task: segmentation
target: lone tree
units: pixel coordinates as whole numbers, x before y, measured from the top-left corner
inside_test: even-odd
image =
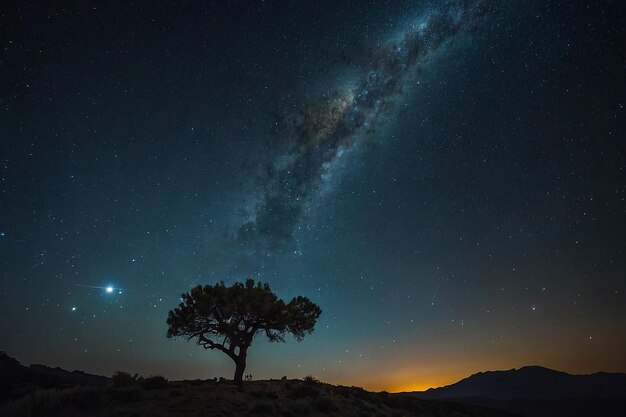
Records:
[[[241,388],[246,362],[247,351],[255,335],[262,333],[272,342],[284,342],[285,333],[292,333],[297,340],[301,341],[305,335],[311,333],[322,310],[307,298],[301,296],[295,297],[287,304],[273,293],[268,284],[249,279],[244,283],[236,283],[228,288],[223,282],[213,285],[197,286],[190,291],[182,295],[182,301],[177,308],[170,310],[167,321],[168,327],[167,338],[183,336],[188,340],[197,339],[197,343],[207,349],[217,349],[229,356],[236,363],[234,382]]]

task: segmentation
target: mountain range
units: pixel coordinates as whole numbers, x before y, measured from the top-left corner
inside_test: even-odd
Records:
[[[520,368],[502,371],[479,372],[454,384],[424,391],[404,393],[421,399],[437,399],[484,406],[495,409],[510,411],[529,417],[586,416],[619,417],[626,416],[626,374],[601,372],[585,375],[574,375],[538,366],[528,366]]]

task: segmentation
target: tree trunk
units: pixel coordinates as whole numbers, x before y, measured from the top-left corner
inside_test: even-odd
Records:
[[[241,391],[243,382],[243,377],[246,365],[246,356],[245,352],[241,352],[239,356],[235,360],[236,367],[234,377],[234,381]]]

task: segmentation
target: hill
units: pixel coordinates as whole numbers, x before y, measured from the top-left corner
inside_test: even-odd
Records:
[[[0,353],[0,416],[7,417],[55,416],[59,417],[96,416],[140,417],[145,416],[261,416],[305,417],[328,416],[371,416],[506,417],[512,417],[511,413],[489,410],[480,406],[458,404],[435,400],[423,400],[384,392],[375,394],[356,387],[335,386],[318,382],[312,378],[301,380],[277,380],[246,382],[243,393],[228,381],[204,380],[169,382],[163,377],[136,378],[122,372],[112,378],[38,365],[24,366],[4,353]]]
[[[35,365],[25,366],[15,359],[0,350],[0,401],[10,399],[15,399],[42,388],[66,388],[78,385],[97,386],[102,386],[110,383],[110,378],[102,376],[89,374],[79,371],[75,371],[71,372],[60,368],[52,368],[42,365]]]
[[[423,400],[395,394],[370,392],[354,387],[335,386],[314,381],[290,380],[251,381],[245,383],[243,393],[230,383],[211,380],[171,382],[157,389],[146,389],[137,384],[124,387],[78,387],[61,390],[42,390],[8,403],[0,404],[0,415],[7,417],[36,416],[76,417],[123,416],[133,417],[232,416],[256,416],[309,417],[331,416],[364,417],[368,416],[389,417],[415,416],[434,417],[514,417],[511,413],[491,410],[477,406],[452,403],[435,400]]]
[[[529,366],[505,371],[493,371],[477,373],[454,384],[421,392],[405,393],[413,397],[424,399],[440,399],[451,400],[466,404],[482,405],[491,408],[516,412],[524,416],[534,417],[547,416],[555,417],[560,416],[600,416],[605,417],[626,415],[626,374],[601,372],[587,375],[574,375],[537,366]]]

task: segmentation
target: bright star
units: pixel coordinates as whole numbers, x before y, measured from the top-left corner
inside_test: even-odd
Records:
[[[71,311],[72,309],[72,311],[76,311],[76,307],[72,307]]]
[[[108,293],[112,293],[114,289],[112,286],[108,286],[107,288],[106,286],[106,292]]]

